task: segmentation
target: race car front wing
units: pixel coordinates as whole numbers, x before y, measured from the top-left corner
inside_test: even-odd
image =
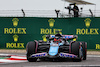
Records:
[[[52,58],[56,57],[57,59],[57,57],[62,58],[78,58],[76,55],[67,53],[61,53],[63,52],[59,53],[58,55],[52,56]],[[39,53],[33,54],[29,57],[31,58],[45,58],[46,57],[51,58],[51,56],[46,52],[42,52],[44,53]]]

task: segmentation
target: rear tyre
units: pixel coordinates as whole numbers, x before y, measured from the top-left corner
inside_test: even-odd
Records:
[[[37,58],[30,58],[31,55],[37,53],[35,52],[36,48],[36,45],[34,41],[30,41],[29,43],[28,41],[26,48],[27,48],[27,52],[26,57],[27,55],[27,59],[29,62],[33,62],[37,61]]]
[[[78,58],[77,59],[73,59],[73,61],[78,61],[76,62],[82,61],[82,53],[81,48],[82,48],[80,44],[80,42],[73,42],[71,45],[71,53],[78,56]]]
[[[80,42],[82,43],[83,51],[83,60],[86,60],[87,58],[87,46],[86,42]]]

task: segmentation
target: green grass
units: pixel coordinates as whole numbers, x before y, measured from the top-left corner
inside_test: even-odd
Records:
[[[19,49],[15,48],[17,49],[9,48],[11,50],[26,50],[26,48],[22,49]],[[0,48],[2,51],[2,49],[9,50],[7,48]]]
[[[0,57],[0,59],[6,59],[11,57]]]
[[[87,49],[87,51],[100,51],[100,50],[92,49]]]
[[[87,51],[100,51],[100,49],[96,50],[97,49],[87,49]],[[25,49],[10,49],[11,50],[27,50]],[[9,49],[1,48],[0,49],[1,50],[5,49],[3,50],[9,50]]]

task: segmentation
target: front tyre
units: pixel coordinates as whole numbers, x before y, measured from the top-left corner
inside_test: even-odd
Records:
[[[81,47],[80,42],[73,42],[71,45],[71,53],[78,56],[78,58],[77,59],[73,59],[73,61],[79,61],[77,62],[82,61],[82,45]]]
[[[36,53],[36,43],[33,41],[29,41],[31,42],[28,42],[26,47],[27,55],[26,53],[27,59],[29,62],[33,62],[37,61],[37,58],[30,58],[31,55]]]
[[[83,60],[86,60],[87,58],[87,43],[85,42],[80,42],[82,43],[83,51]]]

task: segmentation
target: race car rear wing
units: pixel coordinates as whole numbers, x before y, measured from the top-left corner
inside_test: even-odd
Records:
[[[79,37],[76,35],[62,35],[62,38],[71,39]],[[50,35],[49,34],[50,38],[54,38],[56,36],[54,35]]]
[[[71,40],[76,41],[76,39],[79,37],[76,35],[61,35],[63,39]],[[46,38],[48,38],[52,40],[54,37],[55,39],[55,35],[46,35]]]

